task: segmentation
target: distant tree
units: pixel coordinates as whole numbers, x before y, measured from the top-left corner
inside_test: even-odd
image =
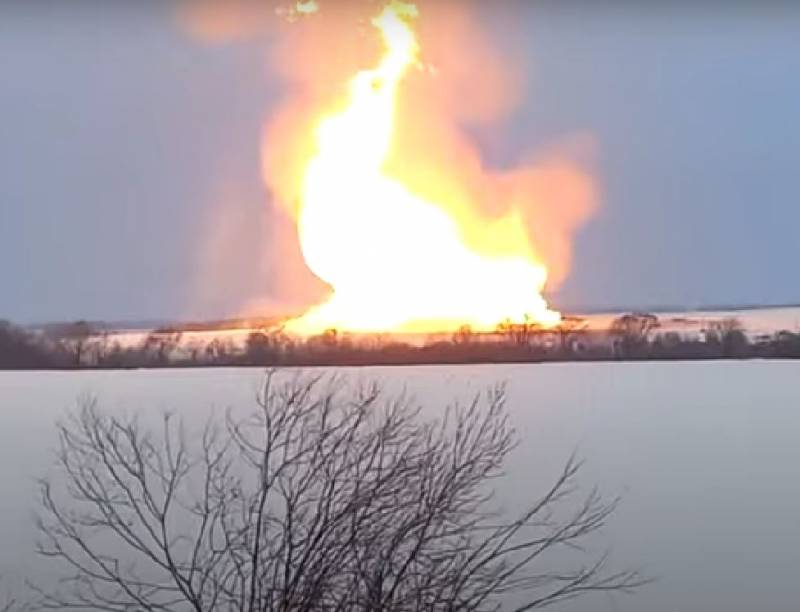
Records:
[[[102,365],[106,361],[109,354],[118,343],[112,342],[112,336],[108,330],[103,330],[94,335],[89,344],[89,350],[92,354],[92,361],[94,365]]]
[[[82,320],[58,326],[54,332],[55,337],[59,340],[63,349],[70,357],[71,365],[78,367],[82,365],[86,357],[87,349],[95,331],[91,325],[85,321]]]
[[[719,346],[721,356],[730,357],[740,357],[747,356],[749,345],[749,341],[739,320],[735,318],[728,318],[711,322],[706,332],[706,343]]]
[[[559,338],[559,347],[562,354],[565,355],[572,352],[572,347],[570,344],[578,333],[585,331],[588,325],[586,319],[574,316],[564,316],[556,327],[555,330]]]
[[[126,348],[117,340],[109,340],[104,346],[104,348],[97,363],[98,366],[106,368],[120,368],[143,367],[146,363],[142,351],[138,348]]]
[[[226,363],[229,359],[232,352],[232,345],[230,341],[219,338],[213,338],[205,347],[205,360],[213,364],[219,364]]]
[[[202,347],[197,342],[193,342],[187,345],[187,349],[188,361],[192,364],[196,364],[200,355]]]
[[[331,348],[336,347],[340,342],[340,336],[338,330],[335,328],[329,328],[322,333],[319,337],[319,340],[322,345]]]
[[[149,333],[143,342],[142,348],[145,353],[152,356],[157,365],[167,365],[175,352],[180,345],[182,338],[182,333],[178,331],[169,329],[163,329]]]
[[[496,332],[507,338],[513,344],[517,346],[529,346],[535,335],[541,331],[541,326],[526,315],[521,323],[514,322],[508,318],[496,326]]]
[[[481,401],[442,411],[429,421],[406,399],[385,398],[377,386],[354,389],[335,381],[298,377],[281,384],[269,374],[256,411],[240,419],[229,412],[225,422],[209,420],[201,436],[188,435],[182,424],[165,415],[160,433],[144,429],[136,419],[104,415],[90,402],[59,428],[58,472],[41,483],[40,554],[63,565],[65,576],[53,589],[37,588],[40,607],[116,610],[414,611],[497,610],[512,595],[516,611],[535,609],[592,592],[630,592],[645,582],[635,571],[609,571],[605,556],[585,561],[582,547],[616,509],[593,491],[579,497],[576,480],[581,464],[571,459],[551,485],[514,516],[495,508],[491,486],[517,441],[505,413],[503,388],[494,389]]]
[[[363,352],[361,348],[356,345],[352,336],[335,328],[329,328],[319,334],[310,336],[303,341],[299,341],[294,348],[294,357],[302,364],[331,364],[336,365],[353,363]]]
[[[800,357],[800,334],[791,332],[786,330],[782,330],[769,339],[764,342],[770,349],[768,356],[787,358],[796,358]]]
[[[612,321],[609,332],[615,339],[615,345],[622,357],[641,357],[645,355],[652,332],[660,327],[660,323],[656,314],[635,312],[622,315]]]
[[[261,331],[249,333],[246,341],[245,348],[245,359],[249,364],[260,365],[276,365],[280,358],[280,346],[274,342],[274,338],[268,333]]]
[[[678,349],[684,341],[680,334],[675,331],[667,331],[665,332],[656,334],[651,343],[655,347],[660,356],[667,356],[672,352]]]
[[[52,359],[40,342],[29,332],[6,321],[0,320],[0,368],[7,369],[30,368],[40,368],[52,365]]]
[[[453,343],[460,345],[466,345],[471,343],[474,339],[474,333],[470,325],[466,324],[459,327],[457,331],[453,335]]]

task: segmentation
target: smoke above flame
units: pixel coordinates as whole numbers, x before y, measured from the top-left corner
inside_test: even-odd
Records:
[[[331,288],[329,297],[286,325],[290,331],[306,334],[332,328],[355,331],[448,331],[466,324],[475,329],[491,329],[504,320],[557,324],[559,316],[542,298],[543,289],[558,285],[569,270],[572,234],[595,208],[595,185],[591,177],[565,152],[550,154],[516,168],[487,169],[476,146],[465,135],[463,125],[491,124],[507,115],[517,105],[521,80],[510,63],[496,55],[475,23],[472,3],[445,2],[410,4],[396,0],[382,3],[334,3],[330,0],[276,7],[285,18],[275,28],[277,43],[271,51],[272,69],[289,84],[285,103],[268,119],[262,143],[264,176],[269,189],[296,222],[297,237],[306,267]],[[295,284],[302,275],[293,267],[285,280]],[[207,20],[208,25],[237,23],[229,18]],[[240,16],[239,21],[251,29],[256,19]],[[202,22],[195,12],[192,24],[195,33]],[[219,31],[211,29],[210,36],[219,41]]]

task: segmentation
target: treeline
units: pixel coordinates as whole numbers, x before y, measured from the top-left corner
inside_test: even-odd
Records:
[[[607,330],[590,328],[585,320],[567,316],[557,328],[544,329],[534,324],[503,324],[491,333],[474,333],[466,326],[447,339],[440,339],[416,345],[394,341],[380,341],[366,342],[332,330],[299,343],[277,332],[253,332],[249,337],[241,360],[247,365],[371,365],[544,362],[553,361],[677,360],[773,358],[800,358],[800,333],[783,331],[751,340],[737,319],[728,319],[709,322],[697,332],[689,333],[663,329],[657,316],[649,313],[628,313],[614,319]]]
[[[170,365],[170,355],[180,341],[181,333],[155,333],[148,335],[145,341],[133,347],[125,347],[112,332],[96,328],[87,322],[81,321],[60,325],[52,325],[34,331],[17,326],[7,321],[0,321],[0,369],[56,369],[144,367],[155,367],[159,365]]]
[[[695,333],[689,334],[663,329],[658,317],[649,313],[628,313],[615,319],[609,327],[608,334],[611,341],[610,348],[613,358],[631,360],[659,359],[674,360],[707,359],[786,358],[800,358],[800,333],[785,331],[759,336],[752,341],[738,319],[728,318],[707,322]]]
[[[156,330],[133,342],[120,335],[96,329],[89,323],[77,322],[34,331],[0,321],[0,369],[105,369],[226,366],[305,366],[491,363],[561,361],[800,358],[800,333],[784,331],[751,339],[736,318],[711,321],[692,333],[673,331],[664,327],[656,315],[645,313],[628,313],[613,320],[608,329],[592,329],[583,318],[568,317],[555,329],[544,329],[532,323],[503,323],[493,333],[476,333],[466,326],[450,336],[429,337],[424,343],[410,343],[380,336],[356,336],[331,330],[317,336],[296,338],[275,329],[255,330],[237,343],[223,333],[206,340],[188,339],[185,330],[174,328]]]

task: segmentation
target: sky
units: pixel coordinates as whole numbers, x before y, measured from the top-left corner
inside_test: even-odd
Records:
[[[213,45],[197,40],[177,24],[170,3],[59,3],[0,3],[0,317],[22,322],[85,319],[126,320],[221,317],[235,314],[240,305],[269,293],[280,258],[264,259],[264,244],[273,238],[272,225],[280,223],[261,177],[260,136],[264,120],[281,99],[283,86],[266,68],[267,38],[256,36]],[[590,135],[594,144],[593,170],[600,189],[600,207],[576,236],[570,276],[550,297],[556,307],[570,310],[627,307],[800,303],[800,286],[793,281],[800,256],[798,178],[800,155],[800,10],[783,3],[677,3],[669,8],[635,8],[632,3],[561,2],[489,3],[483,21],[494,44],[520,61],[525,82],[522,103],[502,125],[471,131],[488,164],[509,165],[527,150],[575,135]]]

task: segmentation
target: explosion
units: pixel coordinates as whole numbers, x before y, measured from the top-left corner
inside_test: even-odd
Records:
[[[303,255],[310,269],[334,289],[329,300],[289,323],[289,331],[311,333],[333,328],[354,331],[446,331],[466,324],[476,329],[491,329],[505,319],[519,321],[530,319],[549,326],[558,322],[559,314],[549,309],[540,294],[547,278],[547,268],[536,259],[529,244],[516,238],[519,249],[512,255],[474,249],[464,242],[459,220],[448,215],[440,204],[422,199],[384,169],[393,142],[396,95],[405,73],[416,63],[419,47],[409,22],[419,14],[414,5],[391,1],[373,23],[382,36],[386,51],[378,67],[359,72],[350,83],[348,104],[344,110],[321,120],[316,130],[316,154],[308,163],[304,176],[298,228]],[[512,233],[518,225],[510,216],[497,224]]]
[[[264,175],[269,192],[292,220],[292,235],[280,231],[272,240],[278,294],[290,302],[308,293],[314,276],[328,287],[328,296],[286,325],[287,331],[308,336],[329,329],[360,332],[449,332],[466,325],[477,331],[493,331],[501,322],[557,324],[561,316],[542,297],[546,282],[551,289],[564,278],[569,267],[572,233],[589,215],[596,201],[593,180],[568,156],[556,151],[512,167],[486,168],[478,149],[462,129],[463,124],[492,125],[515,107],[520,79],[513,72],[513,62],[496,56],[472,14],[474,3],[442,1],[416,4],[387,0],[376,11],[374,3],[308,1],[273,8],[283,25],[271,23],[261,4],[207,4],[204,10],[193,9],[186,23],[193,32],[214,43],[263,28],[275,35],[270,53],[272,71],[286,82],[287,92],[279,108],[269,114],[262,145]]]

